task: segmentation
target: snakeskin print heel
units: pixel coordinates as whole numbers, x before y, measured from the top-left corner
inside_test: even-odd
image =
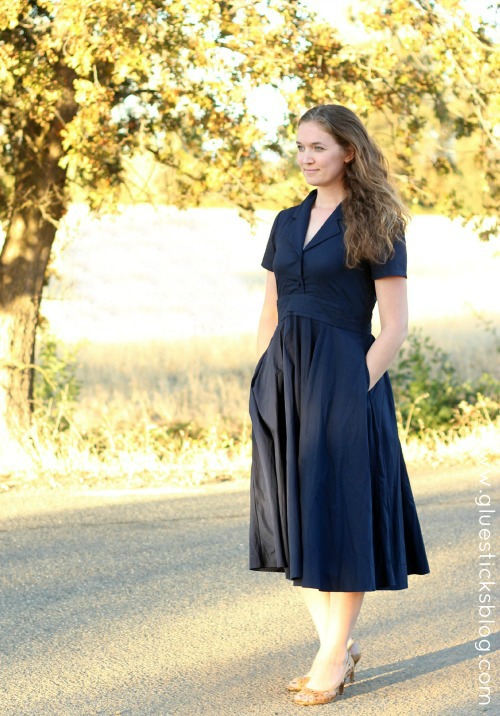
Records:
[[[345,666],[343,675],[338,683],[329,689],[325,690],[314,690],[306,686],[298,693],[294,697],[294,702],[299,705],[305,706],[326,704],[334,700],[338,694],[343,694],[345,682],[349,676],[351,683],[354,681],[354,671],[355,667],[353,658],[348,651],[347,660]]]
[[[298,692],[302,690],[307,684],[309,680],[309,676],[306,675],[297,677],[290,681],[287,686],[288,691],[294,692]],[[348,646],[348,650],[353,658],[354,666],[358,663],[361,657],[361,652],[360,647],[358,642],[349,639]]]

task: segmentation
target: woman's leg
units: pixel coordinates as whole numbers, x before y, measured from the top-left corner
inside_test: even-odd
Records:
[[[365,592],[323,592],[303,588],[302,590],[306,605],[316,626],[320,639],[320,648],[309,672],[310,678],[308,685],[311,689],[323,690],[328,689],[340,679],[347,655],[347,643],[356,623],[362,604]]]
[[[328,637],[331,611],[330,602],[330,593],[309,588],[301,588],[302,595],[312,619],[317,631],[319,639],[321,645],[326,642]]]

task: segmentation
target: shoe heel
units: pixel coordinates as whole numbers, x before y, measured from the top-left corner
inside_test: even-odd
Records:
[[[343,681],[339,684],[338,689],[338,694],[341,695],[344,693],[344,685],[345,681]]]
[[[355,665],[354,661],[351,656],[348,659],[348,665],[350,660],[350,668],[345,672],[344,679],[344,683],[347,678],[349,678],[351,684],[352,683],[353,683],[355,679]],[[343,683],[342,686],[342,690],[344,686],[344,684]]]

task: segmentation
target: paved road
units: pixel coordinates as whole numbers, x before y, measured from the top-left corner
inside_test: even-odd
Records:
[[[247,485],[222,485],[186,495],[58,492],[6,494],[0,497],[0,715],[5,716],[254,716],[283,716],[300,712],[283,687],[290,678],[304,671],[316,650],[314,634],[297,589],[280,574],[255,574],[247,571]],[[489,707],[478,704],[477,611],[478,514],[474,499],[479,489],[480,468],[455,468],[411,475],[431,568],[430,576],[411,576],[408,591],[367,593],[356,631],[363,652],[355,682],[334,703],[320,709],[323,714],[457,716],[499,712],[497,692]],[[491,683],[499,690],[498,652],[485,654],[491,664]]]

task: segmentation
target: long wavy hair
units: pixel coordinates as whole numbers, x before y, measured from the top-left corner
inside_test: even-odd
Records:
[[[345,165],[344,186],[346,193],[342,206],[345,228],[344,240],[346,252],[345,263],[348,268],[356,268],[362,260],[370,260],[382,264],[394,254],[394,241],[403,238],[410,215],[391,181],[387,159],[377,145],[370,137],[361,121],[354,112],[341,105],[328,104],[316,106],[306,111],[299,121],[299,125],[306,122],[315,122],[321,125],[343,148],[354,150],[354,158]]]

